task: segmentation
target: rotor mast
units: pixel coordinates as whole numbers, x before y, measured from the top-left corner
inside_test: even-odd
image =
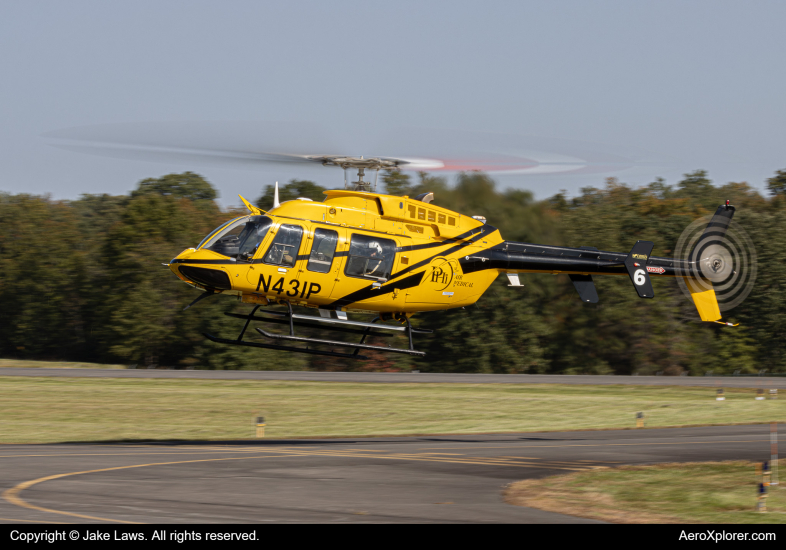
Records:
[[[407,162],[397,159],[353,157],[326,156],[324,157],[310,157],[309,160],[319,161],[325,166],[337,166],[342,168],[345,172],[345,189],[359,191],[372,192],[376,192],[378,174],[381,169],[395,170]],[[365,181],[366,173],[366,169],[375,170],[375,175],[373,183],[369,181]],[[357,169],[357,181],[350,181],[346,172],[351,169]]]

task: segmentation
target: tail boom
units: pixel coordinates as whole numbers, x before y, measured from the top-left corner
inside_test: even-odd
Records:
[[[628,271],[625,265],[628,253],[600,251],[583,248],[562,247],[505,241],[495,247],[463,257],[459,262],[464,273],[493,269],[506,273],[540,273],[590,275],[627,275]],[[640,261],[650,276],[665,277],[688,277],[700,267],[691,269],[692,263],[671,258],[651,257]]]
[[[709,251],[723,240],[736,208],[727,203],[719,206],[701,237],[694,245],[688,260],[650,256],[653,244],[647,241],[638,241],[629,253],[601,251],[591,247],[574,248],[505,241],[492,247],[465,256],[459,260],[463,273],[493,269],[506,274],[532,273],[569,274],[583,302],[597,302],[592,275],[629,275],[640,298],[650,298],[654,296],[649,277],[680,277],[685,279],[702,321],[717,321],[721,319],[720,309],[711,281],[713,277]],[[516,277],[514,286],[520,286]]]

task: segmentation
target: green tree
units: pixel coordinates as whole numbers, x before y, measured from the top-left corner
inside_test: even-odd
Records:
[[[748,232],[758,255],[758,278],[748,299],[724,316],[741,327],[733,328],[700,322],[693,302],[682,294],[675,280],[654,278],[655,300],[640,300],[627,277],[595,277],[600,303],[583,305],[566,275],[522,274],[523,288],[510,288],[502,275],[473,307],[416,314],[413,323],[436,330],[434,336],[418,335],[415,343],[429,353],[424,359],[376,354],[366,363],[215,344],[202,337],[202,331],[234,339],[242,323],[223,314],[249,312],[249,306],[226,296],[213,297],[186,311],[181,310],[200,293],[179,280],[161,264],[200,241],[208,232],[237,213],[231,210],[222,211],[198,183],[174,184],[171,175],[146,180],[129,196],[85,195],[75,201],[55,201],[48,197],[0,194],[0,355],[6,357],[153,364],[221,369],[299,369],[346,370],[412,369],[459,372],[656,373],[752,372],[764,367],[772,372],[786,372],[786,196],[778,192],[767,198],[742,181],[714,187],[704,171],[695,171],[673,187],[659,180],[637,189],[610,177],[601,187],[587,187],[571,199],[563,192],[545,201],[536,201],[530,192],[516,189],[499,190],[487,175],[476,172],[460,174],[452,187],[441,177],[392,173],[387,188],[411,196],[433,191],[435,204],[469,215],[484,215],[506,240],[571,246],[590,245],[604,250],[629,251],[637,239],[655,242],[654,255],[670,257],[684,228],[728,199],[738,208],[732,225]],[[307,180],[294,180],[282,188],[281,201],[304,196],[321,201],[323,188]],[[272,187],[258,200],[263,208],[272,206]],[[407,343],[396,337],[379,342],[402,348]],[[307,328],[302,334],[334,338]],[[263,340],[251,330],[245,338]]]
[[[786,169],[776,171],[776,175],[768,179],[767,180],[767,186],[769,190],[771,195],[776,196],[781,195],[786,195]]]
[[[141,181],[136,189],[131,193],[132,197],[151,194],[156,194],[167,196],[180,197],[195,201],[211,201],[218,197],[218,193],[208,181],[201,176],[192,172],[185,172],[181,174],[170,174],[157,178],[149,178]]]
[[[79,229],[76,217],[67,202],[24,194],[16,195],[0,194],[0,312],[0,353],[10,357],[31,358],[38,357],[76,359],[87,350],[86,320],[89,314],[82,292],[86,285],[88,257],[91,251]]]
[[[279,198],[280,202],[294,200],[301,197],[310,199],[317,202],[322,202],[326,198],[324,194],[325,188],[320,186],[312,181],[306,180],[298,180],[294,179],[285,185],[279,187]],[[274,198],[274,186],[267,185],[263,193],[255,202],[256,206],[266,211],[273,208]]]
[[[545,355],[544,345],[551,330],[551,324],[542,322],[540,312],[542,295],[537,289],[529,288],[529,292],[507,288],[506,280],[497,280],[475,305],[462,308],[418,314],[418,326],[434,329],[434,335],[417,337],[417,346],[427,352],[426,358],[414,362],[413,366],[425,372],[532,373],[547,372],[549,367]]]
[[[697,170],[695,171],[684,175],[684,179],[679,182],[678,187],[686,195],[694,196],[711,191],[713,187],[711,181],[707,176],[707,172],[704,170]]]
[[[412,182],[410,176],[398,170],[387,170],[383,172],[382,180],[385,188],[385,194],[397,196],[412,196]]]

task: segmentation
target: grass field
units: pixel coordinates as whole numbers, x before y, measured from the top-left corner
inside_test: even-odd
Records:
[[[108,364],[85,363],[71,362],[45,361],[36,361],[9,359],[0,359],[0,368],[77,368],[100,369],[125,369],[126,365]]]
[[[767,513],[756,513],[756,487],[761,478],[755,475],[755,465],[749,462],[736,461],[715,463],[664,464],[651,466],[624,466],[619,468],[588,471],[514,483],[506,490],[505,497],[508,503],[589,518],[622,523],[786,523],[786,488],[771,487],[767,500]]]
[[[100,379],[0,377],[0,401],[2,408],[0,443],[32,443],[78,441],[168,439],[246,439],[255,437],[254,416],[266,416],[268,438],[362,436],[402,434],[472,433],[633,428],[637,411],[645,412],[647,427],[771,422],[786,420],[786,399],[754,401],[755,389],[726,389],[726,402],[715,401],[715,389],[690,387],[479,384],[390,384],[268,381],[222,381],[166,379]]]

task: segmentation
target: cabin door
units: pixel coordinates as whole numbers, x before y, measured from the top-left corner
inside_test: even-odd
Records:
[[[322,227],[313,225],[308,232],[304,251],[298,259],[298,279],[300,283],[300,293],[297,299],[320,305],[329,304],[331,294],[335,285],[341,263],[337,253],[340,237],[339,228]]]

